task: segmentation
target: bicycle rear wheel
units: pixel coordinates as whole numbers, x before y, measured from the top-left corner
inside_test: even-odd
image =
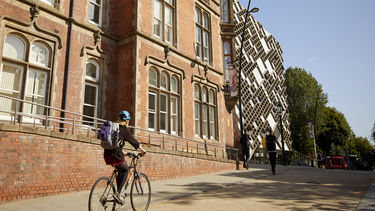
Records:
[[[115,189],[113,184],[108,177],[100,177],[94,184],[92,188],[90,193],[88,205],[89,207],[89,211],[110,210],[114,210],[116,205],[116,204],[115,200],[113,196]]]
[[[133,210],[138,211],[146,211],[148,208],[150,204],[151,198],[151,186],[150,181],[146,175],[142,173],[139,174],[139,175],[135,177],[132,183],[130,193],[130,199]]]

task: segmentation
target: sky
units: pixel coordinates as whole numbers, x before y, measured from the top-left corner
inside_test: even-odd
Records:
[[[254,18],[261,23],[264,28],[275,37],[281,45],[283,51],[284,67],[296,67],[303,68],[313,76],[322,86],[324,92],[328,94],[328,106],[336,108],[339,112],[343,113],[351,128],[357,136],[370,138],[371,130],[375,122],[375,0],[267,0],[252,0],[249,8],[258,7],[260,11],[253,14]],[[243,7],[247,8],[248,0],[240,0]]]

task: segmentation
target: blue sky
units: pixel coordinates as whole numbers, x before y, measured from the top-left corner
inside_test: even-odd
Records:
[[[250,7],[258,7],[260,11],[254,14],[255,19],[259,21],[267,31],[273,35],[280,43],[283,51],[284,67],[300,67],[311,73],[323,87],[324,92],[328,94],[328,106],[334,107],[344,115],[356,135],[369,138],[372,127],[375,121],[375,0],[290,0],[252,0]],[[243,7],[247,8],[248,0],[240,0]]]

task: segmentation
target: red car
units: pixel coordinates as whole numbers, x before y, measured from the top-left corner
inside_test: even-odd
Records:
[[[344,156],[327,156],[325,162],[325,168],[328,169],[348,169],[348,164]]]

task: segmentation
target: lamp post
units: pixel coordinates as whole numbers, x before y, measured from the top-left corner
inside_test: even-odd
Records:
[[[240,136],[244,135],[243,134],[243,128],[242,113],[242,109],[241,90],[241,78],[242,64],[243,50],[242,52],[243,47],[245,31],[249,13],[255,13],[259,11],[259,9],[255,7],[253,8],[249,11],[250,5],[251,0],[249,0],[248,3],[246,13],[245,20],[243,28],[241,35],[241,39],[240,54],[239,59],[238,78],[238,89],[239,105],[239,109],[240,127]]]
[[[280,122],[280,131],[281,135],[282,147],[282,162],[285,167],[286,164],[285,154],[284,143],[283,129],[282,122],[282,112],[283,110],[282,105],[280,99],[278,102],[277,108],[278,107],[279,118]]]

